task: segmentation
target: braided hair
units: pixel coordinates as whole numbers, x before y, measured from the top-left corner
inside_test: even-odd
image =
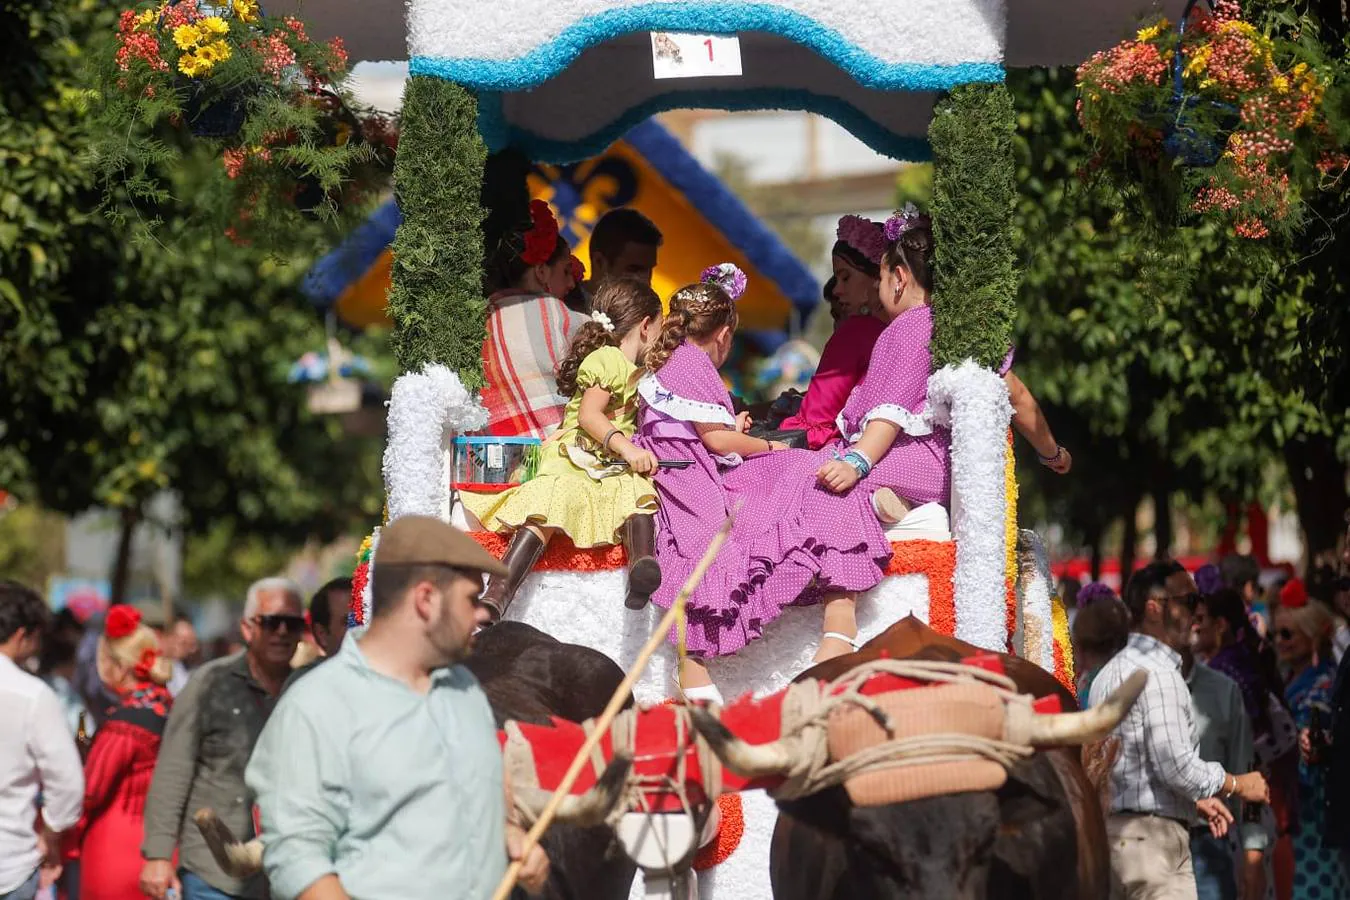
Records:
[[[738,313],[734,299],[726,289],[716,282],[706,281],[680,288],[670,299],[670,314],[664,320],[660,333],[646,355],[646,368],[653,373],[662,368],[685,339],[703,340],[710,337],[722,328],[728,326],[734,331],[738,323]]]
[[[886,246],[882,258],[882,264],[886,269],[904,268],[926,292],[931,293],[934,287],[933,270],[934,241],[931,218],[910,206],[905,209],[896,211],[885,223]]]

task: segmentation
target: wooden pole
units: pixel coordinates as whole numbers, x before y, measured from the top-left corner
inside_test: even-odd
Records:
[[[649,660],[665,639],[677,617],[682,615],[686,601],[699,584],[730,534],[733,518],[728,516],[709,545],[700,562],[681,589],[672,605],[645,644],[632,667],[616,690],[581,747],[538,819],[526,835],[518,860],[511,863],[492,896],[492,900],[506,900],[514,887],[525,859],[551,823],[562,800],[570,791],[584,766],[589,764],[590,755],[608,730]]]

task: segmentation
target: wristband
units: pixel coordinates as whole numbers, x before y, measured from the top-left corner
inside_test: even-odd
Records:
[[[606,434],[602,444],[603,449],[609,454],[610,450],[609,444],[613,436],[620,433],[618,428],[612,427]]]
[[[852,467],[857,471],[859,478],[865,478],[872,468],[872,465],[865,455],[856,450],[850,450],[842,456],[842,461]]]
[[[1063,446],[1057,445],[1057,451],[1051,456],[1042,456],[1037,452],[1038,458],[1042,464],[1050,465],[1060,460],[1062,457],[1064,450]]]

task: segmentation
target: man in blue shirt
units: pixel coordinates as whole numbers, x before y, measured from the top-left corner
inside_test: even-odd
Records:
[[[264,868],[275,900],[330,900],[397,897],[404,900],[482,900],[489,897],[523,841],[523,831],[509,823],[500,750],[490,705],[473,675],[460,665],[472,647],[473,633],[487,618],[477,603],[484,573],[506,574],[503,566],[468,536],[433,517],[405,516],[383,529],[372,566],[372,621],[364,634],[353,633],[335,657],[292,686],[278,704],[258,742],[245,777],[261,811]],[[519,882],[530,891],[540,890],[547,878],[548,862],[541,849],[532,849]]]

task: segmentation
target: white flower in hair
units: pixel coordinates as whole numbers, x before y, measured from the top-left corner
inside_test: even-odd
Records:
[[[615,327],[611,319],[603,311],[595,311],[590,316],[591,320],[599,325],[607,332],[613,333]]]

